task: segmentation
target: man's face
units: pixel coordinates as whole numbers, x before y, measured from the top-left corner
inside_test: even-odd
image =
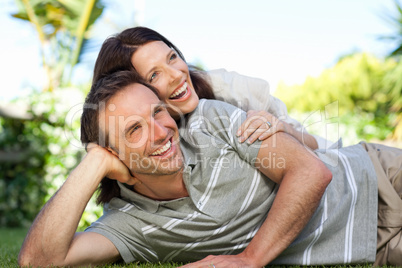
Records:
[[[99,120],[101,131],[108,133],[110,146],[117,154],[130,170],[133,175],[142,174],[159,176],[173,174],[181,170],[183,166],[183,157],[178,143],[179,139],[178,129],[175,122],[169,114],[164,105],[150,89],[140,84],[132,84],[114,95],[106,104],[104,109],[100,113]]]

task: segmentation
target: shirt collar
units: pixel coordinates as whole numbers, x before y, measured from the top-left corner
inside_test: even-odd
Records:
[[[142,210],[147,211],[153,213],[157,212],[157,211],[159,207],[159,201],[157,201],[139,194],[134,191],[131,187],[125,184],[118,182],[119,188],[120,186],[121,197],[128,202],[133,204]]]
[[[165,201],[157,201],[139,194],[133,190],[131,186],[118,182],[122,199],[134,205],[140,209],[152,213],[156,213],[158,210],[161,204],[165,204],[170,202],[174,202],[177,200]],[[191,187],[191,183],[190,178],[192,167],[185,165],[183,172],[183,180],[186,186],[187,187]],[[181,198],[177,199],[178,200]]]

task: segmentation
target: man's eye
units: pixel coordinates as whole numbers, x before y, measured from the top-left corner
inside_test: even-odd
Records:
[[[159,109],[155,110],[154,115],[155,115],[163,111],[163,108],[157,108]]]
[[[150,78],[149,81],[150,82],[151,82],[155,79],[156,75],[156,73],[153,73]]]
[[[140,126],[138,125],[134,127],[131,129],[130,135],[131,134],[132,134],[140,128]]]

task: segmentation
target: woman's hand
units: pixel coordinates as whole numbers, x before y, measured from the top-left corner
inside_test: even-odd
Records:
[[[299,131],[295,129],[289,124],[277,118],[268,112],[266,111],[259,111],[251,110],[247,112],[247,118],[239,128],[237,134],[240,142],[246,141],[250,144],[257,140],[264,140],[268,138],[274,134],[278,132],[284,132],[292,136],[302,144],[302,145],[314,150],[318,148],[318,144],[315,138],[311,135],[305,131]]]
[[[107,149],[102,147],[97,144],[93,143],[89,143],[86,148],[88,154],[91,153],[98,154],[102,157],[107,168],[107,173],[105,176],[111,179],[116,180],[122,183],[133,185],[139,181],[136,178],[132,176],[128,168],[117,156],[113,151]]]
[[[264,140],[268,138],[275,133],[280,131],[285,132],[292,135],[294,130],[292,126],[280,120],[268,112],[266,111],[259,111],[251,110],[247,112],[247,118],[239,128],[237,134],[240,142],[246,141],[251,144],[257,139]]]

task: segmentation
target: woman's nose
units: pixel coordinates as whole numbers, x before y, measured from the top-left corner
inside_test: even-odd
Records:
[[[168,69],[169,74],[170,78],[170,82],[173,83],[179,81],[179,83],[182,76],[182,72],[178,69],[173,66],[169,66]]]

